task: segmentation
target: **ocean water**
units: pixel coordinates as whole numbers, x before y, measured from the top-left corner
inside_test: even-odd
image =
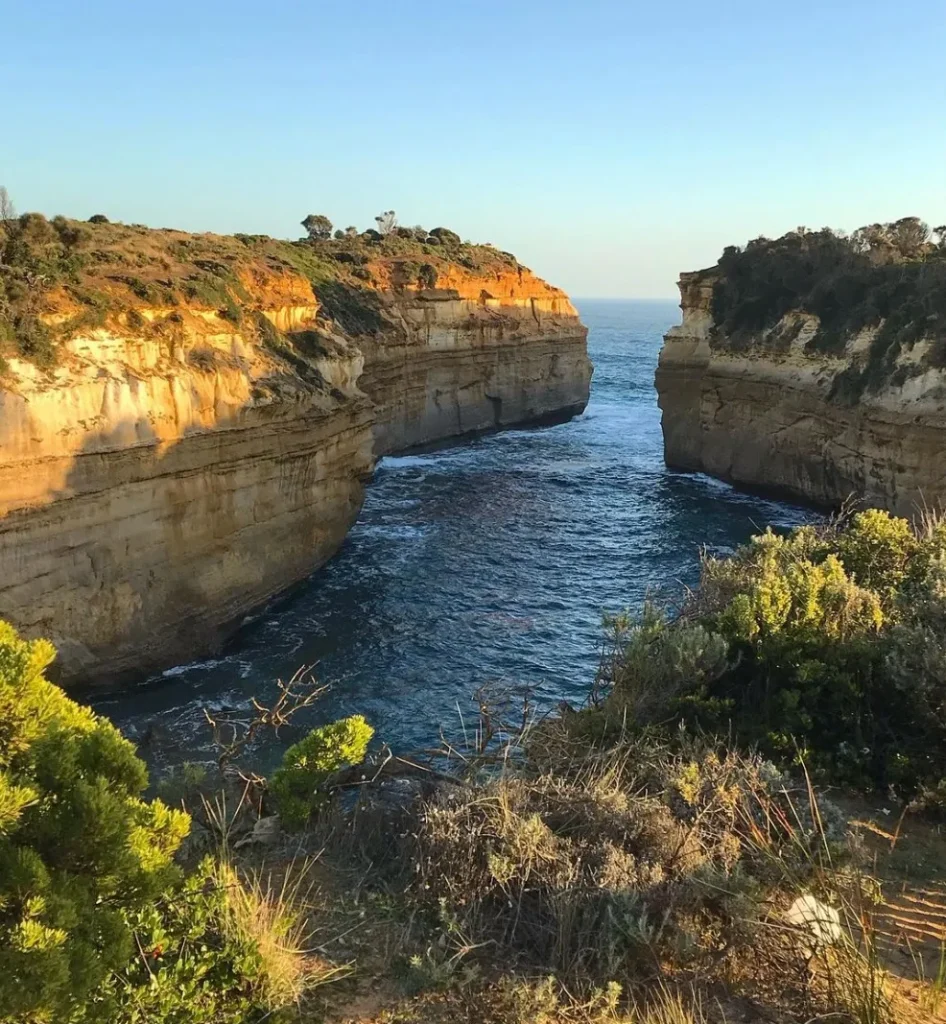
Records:
[[[398,750],[428,745],[443,731],[454,735],[475,717],[474,691],[483,686],[528,690],[538,707],[584,700],[597,667],[603,612],[638,606],[647,596],[679,597],[684,586],[697,580],[700,546],[725,553],[768,524],[786,527],[813,517],[805,509],[747,494],[701,475],[672,472],[663,465],[660,424],[653,379],[663,332],[680,318],[674,302],[579,300],[595,370],[587,412],[565,425],[482,436],[433,453],[386,458],[379,464],[359,520],[336,557],[294,592],[247,624],[219,658],[178,667],[95,704],[131,735],[160,734],[149,756],[156,761],[209,757],[212,749],[203,709],[244,710],[254,694],[265,702],[278,679],[287,679],[303,664],[332,689],[300,724],[311,725],[350,713],[364,713],[382,739]],[[256,753],[265,765],[279,755],[277,744]]]

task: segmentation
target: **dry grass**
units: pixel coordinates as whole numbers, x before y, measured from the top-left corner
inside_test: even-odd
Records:
[[[749,975],[776,966],[781,979],[786,973],[784,942],[769,942],[766,922],[773,909],[788,907],[794,891],[784,883],[785,871],[770,864],[770,853],[782,858],[795,879],[806,880],[819,826],[802,815],[793,823],[782,777],[758,758],[720,754],[703,744],[672,750],[629,740],[623,744],[532,772],[507,768],[471,787],[448,787],[418,804],[399,850],[412,901],[435,917],[445,949],[464,949],[472,960],[484,956],[524,972],[551,972],[581,998],[615,981],[626,988],[682,970],[712,977],[742,972]],[[805,984],[805,964],[795,956],[795,985]]]
[[[569,996],[552,976],[538,981],[525,981],[501,986],[497,1007],[497,1017],[501,1024],[709,1024],[709,1017],[704,1009],[704,1000],[692,990],[687,993],[673,989],[662,983],[655,986],[647,998],[629,1006],[622,1003],[620,986],[615,985],[593,992],[586,1000],[577,1000]],[[721,1011],[714,1016],[715,1023],[725,1024],[725,1016]]]
[[[226,894],[225,928],[233,938],[252,945],[259,952],[260,968],[255,984],[258,1003],[270,1011],[299,1005],[304,996],[320,986],[344,976],[349,968],[331,964],[316,954],[311,942],[313,932],[309,917],[313,909],[311,902],[311,884],[307,882],[310,863],[291,864],[277,874],[260,870],[244,876],[230,861],[221,860],[217,867],[217,883]]]
[[[526,764],[506,760],[484,776],[481,764],[467,785],[444,785],[387,821],[384,860],[383,876],[396,888],[406,885],[401,953],[412,960],[411,986],[423,995],[397,1001],[397,1021],[475,1020],[479,1024],[672,1024],[723,1020],[828,1021],[844,1024],[916,1024],[937,1019],[938,995],[935,964],[929,979],[896,977],[882,954],[876,922],[881,884],[864,869],[862,841],[848,829],[848,817],[818,795],[804,777],[793,782],[756,757],[718,753],[708,744],[680,739],[670,747],[628,738],[604,750],[572,745],[553,728],[531,736],[533,755]],[[805,892],[836,910],[841,930],[833,944],[820,946],[784,918],[788,906]]]

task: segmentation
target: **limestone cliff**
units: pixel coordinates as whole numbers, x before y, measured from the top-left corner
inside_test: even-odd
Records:
[[[0,395],[0,615],[32,634],[48,635],[57,645],[64,677],[103,681],[164,666],[212,649],[253,608],[309,573],[334,552],[357,515],[371,466],[371,406],[356,386],[362,357],[340,343],[307,375],[209,311],[185,312],[173,340],[103,329],[67,342],[62,364],[50,379],[26,364],[13,360]],[[274,320],[308,321],[315,309],[296,306],[266,310]]]
[[[505,268],[489,273],[449,268],[431,289],[403,289],[390,279],[388,268],[376,268],[388,301],[389,329],[356,337],[366,361],[361,386],[377,403],[376,451],[380,455],[464,434],[516,424],[564,419],[583,411],[588,399],[591,368],[586,349],[586,331],[568,297],[523,268]]]
[[[761,488],[826,505],[836,505],[851,496],[910,516],[921,506],[946,506],[946,374],[932,326],[914,331],[909,343],[887,344],[882,320],[853,330],[828,346],[818,340],[825,334],[822,318],[804,309],[793,309],[765,328],[737,336],[722,331],[714,316],[713,298],[720,276],[715,269],[681,275],[682,323],[667,333],[656,375],[667,464],[677,468],[702,471],[735,483]]]
[[[579,412],[587,400],[590,372],[583,328],[566,296],[492,248],[458,245],[448,253],[436,236],[423,244],[397,238],[291,243],[255,236],[220,237],[121,226],[47,222],[31,215],[1,229],[14,237],[0,271],[0,377],[0,617],[57,643],[62,680],[103,683],[153,670],[212,651],[253,608],[310,573],[335,552],[355,518],[378,454],[473,431]]]

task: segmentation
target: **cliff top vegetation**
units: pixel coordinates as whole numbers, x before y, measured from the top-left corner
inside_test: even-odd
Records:
[[[311,303],[314,295],[326,314],[351,333],[369,333],[380,326],[377,315],[378,291],[433,291],[444,278],[500,276],[525,270],[510,253],[464,241],[448,228],[400,227],[392,210],[376,217],[377,227],[362,231],[352,227],[335,231],[325,215],[308,215],[302,223],[307,235],[297,240],[283,240],[257,234],[217,235],[112,223],[101,213],[85,221],[28,213],[17,216],[5,192],[0,199],[0,354],[22,356],[42,366],[54,364],[59,341],[123,317],[124,326],[142,326],[137,310],[185,307],[213,310],[239,324],[246,313],[263,308],[274,293],[288,303]]]
[[[804,321],[788,317],[793,313],[813,314],[819,319],[818,329],[808,343],[808,351],[843,356],[847,343],[867,327],[876,329],[866,358],[839,374],[834,393],[854,400],[864,392],[878,390],[888,382],[899,383],[897,357],[923,337],[933,341],[925,365],[946,367],[946,224],[932,230],[915,216],[888,223],[865,226],[849,235],[826,228],[816,231],[799,228],[777,239],[757,238],[744,247],[728,246],[710,273],[714,276],[712,310],[718,344],[743,351],[756,345],[787,347],[800,331]]]

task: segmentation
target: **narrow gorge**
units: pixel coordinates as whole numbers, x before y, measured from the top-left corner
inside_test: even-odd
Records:
[[[115,683],[215,650],[251,611],[315,570],[335,552],[357,516],[377,456],[478,431],[573,416],[587,403],[591,371],[582,324],[567,297],[494,248],[398,238],[289,243],[258,236],[223,237],[104,224],[55,223],[28,214],[21,229],[24,244],[54,269],[40,298],[11,322],[0,387],[0,615],[31,636],[48,636],[59,650],[59,678],[68,683]]]
[[[832,507],[852,498],[911,517],[921,509],[946,507],[946,318],[946,247],[900,239],[914,218],[892,225],[875,225],[850,239],[827,232],[793,232],[775,241],[760,239],[743,250],[729,249],[717,267],[680,276],[682,323],[667,332],[656,372],[666,464],[679,469],[704,472],[724,480]]]

